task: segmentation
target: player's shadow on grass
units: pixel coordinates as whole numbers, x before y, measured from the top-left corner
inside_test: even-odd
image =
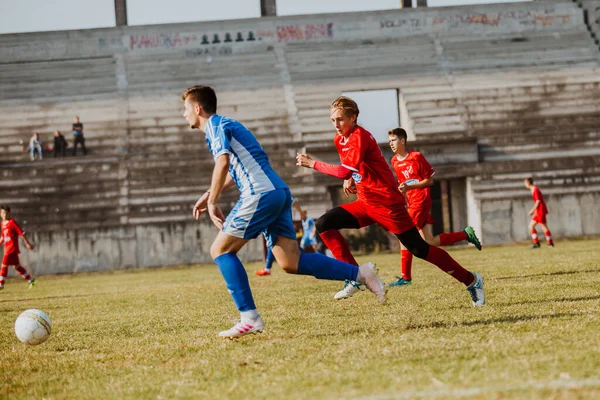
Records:
[[[517,279],[537,277],[554,276],[567,275],[587,273],[596,273],[600,272],[600,269],[587,269],[585,270],[575,270],[561,271],[542,273],[536,274],[522,275],[518,275],[499,277],[495,277],[494,280],[504,280]]]
[[[499,303],[494,304],[500,306],[524,305],[529,304],[539,304],[557,302],[573,302],[593,300],[600,300],[600,295],[596,295],[594,296],[587,296],[568,298],[569,297],[555,298],[550,298],[535,300],[526,300],[522,301]]]
[[[435,321],[430,323],[420,324],[409,324],[404,329],[406,330],[427,329],[454,328],[464,326],[468,327],[471,326],[488,325],[506,323],[511,323],[529,321],[548,319],[581,316],[585,313],[556,313],[554,314],[536,315],[514,316],[510,316],[490,319],[488,320],[482,320],[458,322]]]

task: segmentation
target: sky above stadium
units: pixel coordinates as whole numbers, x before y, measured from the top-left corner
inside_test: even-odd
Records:
[[[115,26],[114,0],[26,0],[0,0],[0,34],[9,33],[100,28]],[[260,17],[260,0],[174,0],[127,0],[128,16],[128,25],[137,25],[235,19]],[[401,0],[276,0],[278,16],[290,15],[380,10],[399,8]],[[499,2],[511,2],[523,0],[428,0],[428,4],[433,7],[453,5]]]

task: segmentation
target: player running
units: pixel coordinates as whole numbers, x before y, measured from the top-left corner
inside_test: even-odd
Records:
[[[359,112],[358,106],[352,99],[342,96],[334,101],[330,110],[331,120],[336,130],[334,141],[341,160],[341,165],[333,165],[313,160],[305,154],[297,154],[297,165],[314,169],[325,174],[345,180],[343,186],[345,193],[356,192],[358,197],[357,201],[339,206],[332,209],[319,218],[316,224],[319,234],[336,259],[357,265],[346,241],[338,230],[343,229],[356,229],[376,223],[394,234],[412,254],[433,264],[465,285],[471,297],[473,306],[482,306],[485,301],[483,278],[479,273],[471,273],[458,264],[447,252],[424,241],[406,209],[404,197],[400,195],[394,175],[386,162],[374,137],[357,123]],[[336,294],[336,299],[348,297],[360,289],[359,283],[348,280],[344,289],[349,295],[342,297]]]
[[[224,278],[227,287],[240,314],[240,320],[230,329],[219,333],[220,337],[233,338],[262,331],[264,327],[263,321],[255,306],[246,271],[237,255],[238,251],[251,239],[263,233],[279,265],[288,273],[313,276],[318,279],[341,280],[354,280],[366,285],[377,297],[381,303],[385,302],[385,288],[373,263],[368,263],[358,266],[331,259],[318,253],[309,254],[299,251],[291,213],[292,198],[286,183],[273,171],[266,154],[252,133],[238,121],[217,114],[217,98],[213,89],[207,86],[195,86],[186,90],[182,95],[185,111],[183,116],[192,129],[199,129],[205,133],[208,146],[215,162],[210,189],[202,195],[193,207],[193,215],[197,220],[206,210],[212,221],[220,230],[210,249],[210,253]],[[217,203],[221,192],[235,184],[240,191],[240,198],[226,219]]]
[[[536,225],[539,224],[542,226],[547,243],[549,247],[553,248],[554,245],[550,230],[547,225],[546,216],[549,213],[541,191],[537,186],[533,185],[533,178],[525,178],[524,183],[525,187],[530,190],[534,201],[534,207],[528,212],[532,217],[529,227],[533,242],[531,249],[535,249],[541,247],[537,234]]]
[[[408,204],[408,213],[425,241],[431,245],[442,246],[453,244],[465,240],[475,245],[477,249],[481,251],[481,244],[472,227],[468,226],[462,231],[449,233],[442,233],[434,237],[432,231],[433,217],[430,213],[432,202],[430,187],[434,184],[433,176],[435,172],[421,152],[407,150],[407,132],[401,128],[396,128],[388,132],[390,148],[395,154],[390,161],[398,179],[399,189],[405,196]],[[401,277],[397,277],[397,281],[387,285],[391,287],[408,285],[412,283],[411,273],[413,254],[401,244]]]
[[[11,211],[9,206],[0,206],[0,216],[2,220],[1,225],[1,239],[5,249],[0,272],[0,290],[4,289],[4,285],[8,271],[8,266],[13,266],[20,275],[29,282],[29,289],[33,288],[36,284],[35,279],[20,265],[19,254],[20,252],[18,240],[20,235],[23,239],[25,245],[28,250],[34,250],[34,245],[30,243],[23,231],[17,223],[11,216]]]

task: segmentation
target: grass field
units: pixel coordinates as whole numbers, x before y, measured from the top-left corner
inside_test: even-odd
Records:
[[[276,266],[274,276],[259,278],[250,272],[262,266],[257,263],[248,265],[255,298],[267,326],[264,333],[234,341],[219,339],[216,333],[229,327],[237,313],[215,266],[203,266],[40,278],[37,288],[28,291],[25,281],[10,279],[0,297],[0,398],[97,398],[276,399],[280,398],[337,399],[491,398],[578,399],[600,398],[600,240],[558,242],[555,249],[528,250],[527,246],[489,247],[478,253],[474,248],[451,250],[452,255],[470,269],[481,272],[485,276],[487,305],[474,310],[465,288],[431,265],[415,260],[413,286],[391,290],[386,306],[379,305],[370,293],[360,293],[350,300],[334,301],[332,296],[340,287],[340,283],[287,275]],[[49,313],[55,327],[47,343],[29,347],[18,342],[13,331],[14,319],[26,308],[39,308]],[[359,259],[376,261],[386,282],[398,273],[399,254],[379,254]]]

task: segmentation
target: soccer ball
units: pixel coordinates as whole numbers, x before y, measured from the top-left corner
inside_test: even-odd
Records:
[[[18,339],[22,342],[29,345],[37,345],[44,342],[49,337],[52,327],[52,323],[48,315],[42,311],[37,309],[30,309],[21,313],[15,322],[15,332]]]

